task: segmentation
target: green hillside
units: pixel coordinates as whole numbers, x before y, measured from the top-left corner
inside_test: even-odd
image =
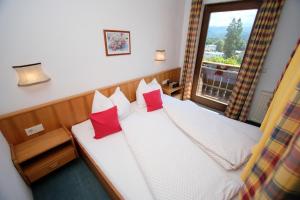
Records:
[[[224,27],[209,27],[208,31],[207,38],[211,38],[224,39],[227,32],[227,30],[226,32],[227,26],[222,26]],[[248,40],[249,36],[251,32],[251,28],[253,27],[249,26],[245,26],[244,28],[243,26],[243,31],[241,36],[243,40]]]

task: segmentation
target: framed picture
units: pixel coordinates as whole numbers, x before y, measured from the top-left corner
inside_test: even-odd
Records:
[[[104,36],[105,44],[106,56],[125,55],[131,54],[130,31],[110,30],[104,30]]]

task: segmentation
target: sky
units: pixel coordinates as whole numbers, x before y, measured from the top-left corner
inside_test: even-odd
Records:
[[[211,13],[210,19],[209,26],[228,26],[234,17],[235,19],[241,18],[242,22],[244,26],[248,26],[248,25],[252,26],[253,22],[254,22],[257,9],[252,9],[250,10],[231,11],[221,12],[215,12]]]

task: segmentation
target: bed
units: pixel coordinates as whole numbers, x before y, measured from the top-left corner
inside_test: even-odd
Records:
[[[241,169],[230,171],[224,169],[216,162],[215,162],[187,137],[183,130],[177,126],[173,120],[169,119],[164,110],[157,111],[152,115],[147,114],[145,109],[139,108],[134,101],[131,105],[131,116],[121,121],[123,131],[99,140],[93,139],[93,127],[89,120],[83,122],[72,127],[72,132],[81,150],[96,172],[114,199],[175,199],[170,193],[177,193],[172,189],[178,185],[172,185],[172,179],[168,184],[152,176],[158,176],[163,177],[168,175],[159,174],[160,169],[155,171],[150,169],[155,168],[155,162],[146,164],[149,166],[140,166],[149,160],[157,160],[156,162],[163,162],[157,154],[164,154],[164,150],[156,150],[150,154],[142,150],[152,147],[144,142],[135,144],[138,137],[142,141],[147,135],[140,137],[140,133],[147,134],[148,126],[165,127],[152,130],[158,135],[165,135],[163,131],[159,130],[168,129],[165,125],[174,130],[167,133],[178,132],[175,136],[181,135],[177,139],[179,143],[174,142],[175,147],[185,141],[188,151],[192,151],[199,156],[199,162],[210,163],[206,165],[200,165],[195,170],[199,170],[199,179],[194,183],[199,184],[195,191],[199,190],[204,193],[200,187],[206,187],[206,182],[209,182],[209,177],[219,173],[220,176],[228,181],[221,185],[221,190],[226,190],[229,186],[222,186],[227,183],[230,183],[231,191],[222,198],[218,197],[220,199],[228,199],[234,197],[238,190],[243,185],[239,177]],[[160,125],[155,122],[149,124],[144,122],[152,121],[159,116],[164,123]],[[169,145],[167,141],[167,137],[158,141],[162,146],[166,144]],[[167,157],[173,154],[177,150],[173,147],[174,150],[163,155]],[[196,196],[186,196],[176,198],[179,199],[191,199]],[[205,188],[207,193],[214,193],[215,190]],[[212,167],[212,175],[201,175],[201,172],[210,173]],[[147,141],[151,142],[152,137],[149,132]],[[180,161],[169,160],[171,162],[181,165]],[[179,185],[176,190],[184,189],[184,185]],[[145,125],[136,127],[132,124],[136,124]],[[166,166],[170,162],[165,162]],[[186,184],[184,179],[182,184]],[[158,142],[154,139],[153,143]],[[192,177],[191,172],[188,176]],[[165,185],[171,186],[164,188]],[[163,173],[167,174],[168,170]],[[171,176],[164,179],[172,178]]]
[[[182,130],[192,141],[208,154],[219,164],[224,168],[228,170],[233,170],[237,169],[246,162],[251,154],[253,146],[257,144],[260,138],[261,133],[258,127],[225,117],[225,116],[202,107],[189,100],[183,101],[167,96],[164,96],[164,110],[167,114],[170,120],[172,120],[176,126]]]

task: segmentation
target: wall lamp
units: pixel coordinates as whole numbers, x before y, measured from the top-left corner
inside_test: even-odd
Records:
[[[28,86],[32,85],[46,82],[52,80],[43,72],[42,68],[41,63],[35,63],[33,64],[24,65],[18,66],[14,66],[12,67],[16,70],[18,78],[18,86]]]
[[[155,61],[165,61],[166,59],[166,51],[164,50],[156,50],[155,55]]]

